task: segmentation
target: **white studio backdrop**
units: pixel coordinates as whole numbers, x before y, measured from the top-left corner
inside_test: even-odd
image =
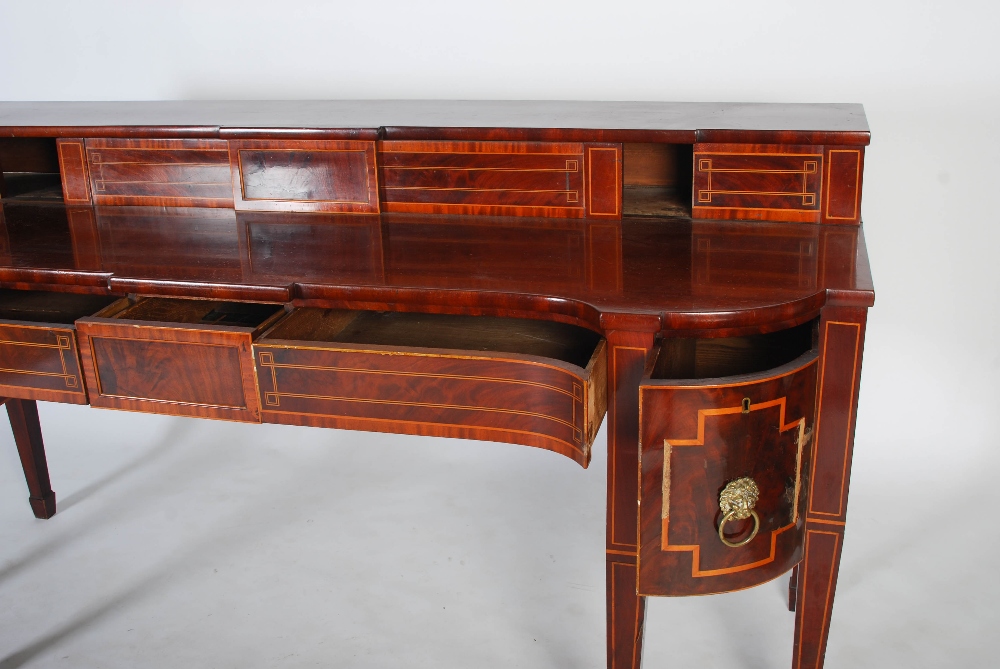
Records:
[[[847,533],[827,667],[989,667],[988,630],[1000,627],[999,535],[992,521],[998,465],[998,332],[1000,217],[993,202],[1000,177],[1000,62],[998,5],[985,2],[522,2],[11,2],[0,2],[0,100],[415,98],[862,102],[874,137],[866,155],[863,214],[877,297],[869,319]],[[274,426],[250,426],[42,404],[40,408],[60,514],[46,522],[32,519],[12,437],[0,428],[0,667],[299,667],[601,667],[604,663],[604,430],[598,439],[594,464],[586,471],[553,454],[515,446]],[[776,667],[790,664],[793,617],[783,609],[783,580],[735,595],[649,602],[645,666]]]

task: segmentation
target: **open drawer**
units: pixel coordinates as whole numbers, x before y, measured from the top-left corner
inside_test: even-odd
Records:
[[[122,299],[94,316],[77,320],[81,354],[91,405],[99,407],[255,422],[260,420],[251,349],[252,340],[284,314],[282,305],[171,298]]]
[[[787,330],[745,337],[709,339],[666,339],[652,351],[640,389],[640,519],[638,589],[640,595],[693,595],[738,590],[770,580],[787,571],[802,558],[807,465],[817,383],[817,356],[813,322]]]
[[[50,401],[81,404],[87,404],[86,389],[81,375],[74,324],[75,319],[95,313],[118,299],[114,297],[40,291],[12,290],[0,290],[0,397]]]
[[[556,451],[587,466],[591,446],[606,409],[606,357],[604,340],[594,332],[575,326],[547,321],[494,317],[302,308],[293,312],[254,343],[263,421],[366,430],[468,438],[524,444]]]

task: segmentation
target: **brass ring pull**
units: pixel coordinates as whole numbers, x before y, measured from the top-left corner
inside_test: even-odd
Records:
[[[753,479],[748,477],[743,477],[727,484],[720,494],[719,503],[723,517],[719,524],[718,533],[720,539],[726,546],[734,548],[744,546],[755,538],[760,528],[760,518],[753,508],[759,498],[759,489]],[[755,520],[753,530],[748,537],[738,542],[732,542],[725,538],[724,531],[725,525],[732,520],[743,520],[751,517]]]

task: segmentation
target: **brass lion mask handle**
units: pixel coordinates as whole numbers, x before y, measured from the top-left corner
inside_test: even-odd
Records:
[[[726,485],[720,494],[719,500],[720,510],[723,516],[718,528],[718,534],[721,541],[728,547],[742,547],[754,539],[760,529],[760,519],[754,508],[759,498],[759,488],[751,477],[744,477],[732,481]],[[724,532],[725,525],[732,520],[743,520],[751,517],[755,520],[753,530],[749,536],[740,542],[732,542],[726,539]]]

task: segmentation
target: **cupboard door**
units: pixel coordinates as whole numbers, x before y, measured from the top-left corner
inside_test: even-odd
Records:
[[[790,569],[802,556],[807,467],[817,379],[817,355],[813,349],[788,364],[757,374],[687,381],[644,378],[640,388],[640,551],[637,587],[640,595],[686,595],[715,593],[741,589],[773,579]]]

